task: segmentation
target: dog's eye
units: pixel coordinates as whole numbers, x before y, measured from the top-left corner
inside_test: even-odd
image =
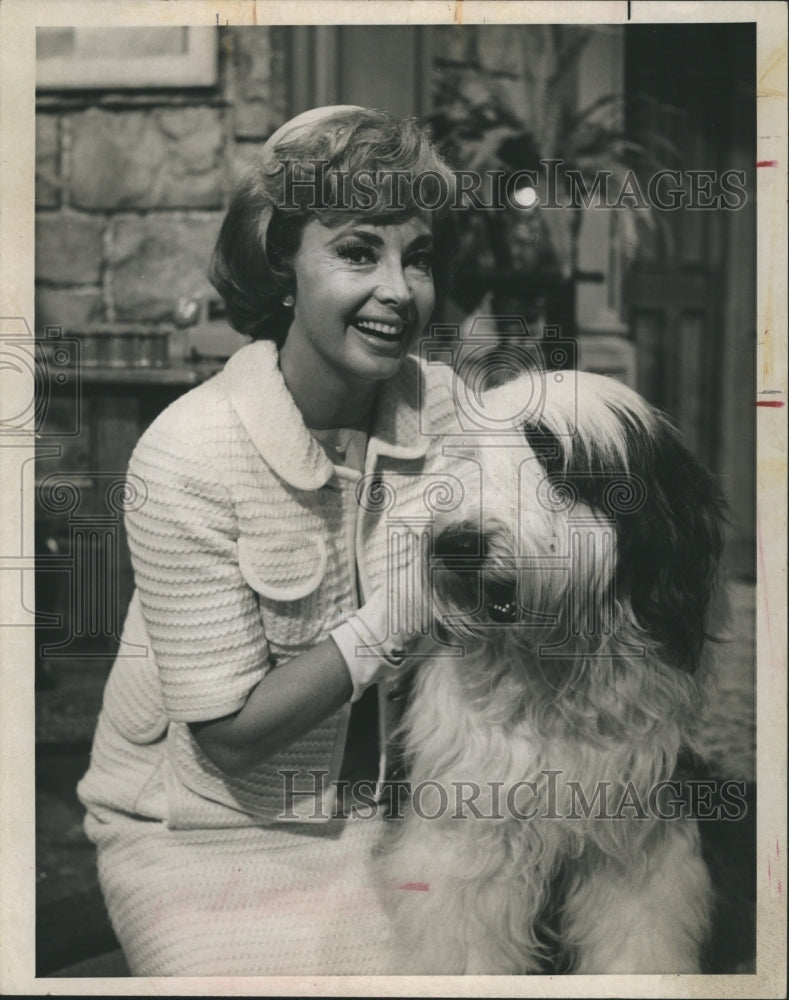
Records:
[[[484,558],[487,554],[487,547],[485,537],[479,530],[462,525],[458,525],[441,532],[434,541],[434,554],[439,557],[449,558],[456,557],[472,557]]]

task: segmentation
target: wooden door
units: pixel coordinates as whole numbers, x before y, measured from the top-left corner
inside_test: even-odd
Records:
[[[755,375],[755,25],[742,23],[629,26],[626,33],[626,88],[630,129],[657,154],[659,136],[669,140],[675,151],[664,156],[669,167],[679,170],[688,198],[694,182],[714,197],[722,193],[721,178],[726,172],[741,171],[745,177],[744,195],[726,199],[737,208],[686,207],[656,212],[659,227],[641,247],[639,257],[628,269],[624,290],[628,320],[636,344],[639,391],[674,417],[694,453],[719,475],[732,512],[729,546],[729,569],[749,575],[752,571],[755,507],[754,467],[755,445],[754,379]],[[700,207],[711,201],[707,193],[697,194],[694,200]],[[712,172],[710,186],[693,171]]]

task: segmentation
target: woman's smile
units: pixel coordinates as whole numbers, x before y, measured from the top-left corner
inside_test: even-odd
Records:
[[[399,341],[404,329],[404,324],[400,322],[392,322],[384,320],[379,320],[357,319],[355,323],[356,328],[365,334],[369,334],[384,340]]]
[[[405,324],[400,321],[389,321],[356,319],[352,325],[365,343],[374,351],[380,350],[385,353],[394,351],[398,353],[407,329]]]

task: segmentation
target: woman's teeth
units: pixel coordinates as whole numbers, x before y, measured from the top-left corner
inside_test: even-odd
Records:
[[[402,325],[394,325],[381,322],[361,321],[356,321],[354,325],[362,332],[386,338],[399,339],[403,329]]]

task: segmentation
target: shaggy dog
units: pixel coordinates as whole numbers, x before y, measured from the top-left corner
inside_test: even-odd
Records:
[[[461,503],[434,523],[429,585],[440,645],[416,670],[400,734],[412,800],[379,861],[394,921],[400,973],[696,973],[710,918],[713,887],[701,854],[698,829],[679,778],[683,758],[690,753],[712,666],[705,624],[720,554],[722,505],[717,489],[664,415],[616,380],[576,372],[545,373],[539,408],[521,405],[533,392],[529,375],[489,391],[483,404],[494,425],[508,429],[477,441],[457,462],[471,470]]]

